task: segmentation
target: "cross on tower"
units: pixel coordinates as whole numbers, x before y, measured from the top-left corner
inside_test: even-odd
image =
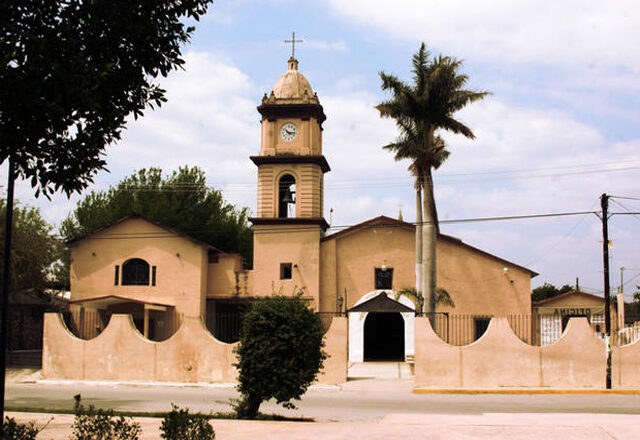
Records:
[[[292,45],[292,58],[295,58],[295,44],[296,42],[301,43],[304,41],[302,40],[296,40],[295,37],[295,32],[293,32],[292,35],[292,39],[290,40],[284,40],[285,43],[291,43]]]

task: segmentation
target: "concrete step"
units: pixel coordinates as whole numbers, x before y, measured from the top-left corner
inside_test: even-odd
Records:
[[[369,378],[392,379],[406,379],[413,378],[413,373],[409,363],[404,362],[369,361],[371,362],[351,362],[348,366],[348,378]]]

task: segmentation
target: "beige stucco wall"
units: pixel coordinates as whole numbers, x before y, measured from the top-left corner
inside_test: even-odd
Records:
[[[622,388],[640,388],[640,339],[633,343],[619,347],[614,347],[612,367],[612,377],[613,385]]]
[[[324,350],[328,356],[324,363],[323,368],[319,374],[317,380],[317,384],[334,385],[343,383],[347,381],[347,369],[348,365],[347,360],[347,341],[348,323],[346,317],[334,317],[329,329],[325,335],[324,341],[325,345]]]
[[[201,316],[204,312],[204,305],[207,282],[207,248],[181,236],[153,224],[141,218],[131,218],[71,244],[71,300],[78,300],[96,298],[113,295],[126,297],[137,300],[175,306],[178,312],[191,316]],[[157,268],[156,286],[121,286],[122,276],[120,275],[119,285],[114,285],[115,269],[117,264],[122,272],[122,264],[130,258],[140,258]]]
[[[161,342],[153,342],[146,339],[137,331],[128,315],[113,315],[108,325],[102,333],[92,340],[81,340],[72,335],[67,329],[60,314],[45,313],[43,349],[43,377],[47,379],[91,380],[147,382],[153,381],[174,382],[208,382],[231,383],[236,380],[236,371],[232,364],[235,363],[234,344],[225,344],[215,339],[206,329],[199,318],[186,317],[177,332],[168,340]]]
[[[177,332],[168,340],[161,342],[153,342],[146,339],[136,330],[129,315],[114,314],[104,332],[90,340],[82,340],[74,336],[66,327],[61,315],[48,312],[45,316],[44,328],[42,374],[45,379],[153,382],[210,383],[232,383],[237,381],[237,372],[233,365],[237,360],[233,350],[235,344],[222,343],[209,333],[199,318],[186,317]],[[320,384],[338,384],[347,381],[347,318],[335,318],[325,336],[325,352],[329,355],[316,382]]]
[[[424,388],[447,387],[482,388],[517,387],[592,388],[605,388],[606,360],[604,342],[595,335],[585,318],[572,318],[560,340],[553,344],[542,347],[535,347],[524,343],[515,336],[506,318],[493,318],[485,334],[478,341],[466,346],[451,346],[440,340],[430,326],[427,318],[415,318],[415,386]],[[614,360],[619,372],[627,368],[637,368],[635,353],[627,358],[618,356]],[[619,381],[618,386],[632,387],[638,375],[632,373],[626,382]]]
[[[242,276],[242,256],[235,254],[219,254],[217,263],[208,263],[207,280],[207,297],[238,295],[241,293],[242,287],[246,282]]]
[[[319,299],[320,248],[320,239],[321,231],[320,227],[312,225],[279,225],[275,231],[276,227],[269,225],[254,225],[254,269],[252,274],[253,292],[254,296],[263,296],[270,295],[273,291],[287,295],[293,294],[295,290],[303,288],[305,292],[304,296],[313,300],[313,308],[317,307]],[[288,280],[280,280],[280,264],[288,262],[298,266],[292,268],[292,278]]]
[[[321,244],[322,265],[321,280],[322,297],[321,306],[323,311],[335,311],[336,293],[343,296],[347,293],[347,308],[353,307],[363,295],[375,289],[375,270],[384,264],[393,270],[393,290],[415,285],[415,237],[413,229],[391,224],[364,227],[349,234],[325,239]],[[530,272],[519,267],[476,250],[455,240],[441,237],[437,243],[437,285],[447,290],[457,305],[454,309],[439,305],[437,310],[460,314],[475,314],[501,316],[530,313]],[[505,275],[504,267],[509,268]]]

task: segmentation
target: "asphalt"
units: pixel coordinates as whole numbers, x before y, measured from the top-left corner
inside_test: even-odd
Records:
[[[210,421],[215,430],[217,439],[252,439],[258,437],[262,440],[333,439],[357,440],[386,439],[403,437],[409,439],[475,439],[479,438],[516,440],[523,439],[560,439],[564,440],[583,439],[640,439],[640,415],[617,413],[561,413],[545,412],[527,413],[505,412],[482,412],[471,414],[412,413],[390,410],[374,420],[336,422],[325,419],[316,422],[288,421],[254,421],[215,419]],[[407,400],[416,395],[410,379],[402,368],[393,366],[377,372],[378,378],[367,377],[366,370],[350,370],[362,376],[357,380],[349,381],[341,387],[339,394],[346,396],[355,392],[369,394],[372,398],[376,394],[394,391],[407,396]],[[37,439],[44,440],[69,439],[74,415],[8,412],[7,415],[21,422],[33,421],[39,427],[43,428]],[[136,417],[135,421],[141,424],[142,432],[141,440],[150,439],[160,439],[160,418]],[[15,370],[8,373],[8,382],[40,384],[42,380],[37,370]],[[464,392],[470,390],[426,390],[425,392]],[[544,392],[570,393],[571,390],[550,390]],[[506,390],[479,390],[483,392],[503,392]],[[160,388],[160,384],[146,386]],[[519,392],[515,389],[506,391]]]

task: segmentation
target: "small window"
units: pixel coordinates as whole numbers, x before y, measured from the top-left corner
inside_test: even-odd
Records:
[[[151,285],[154,286],[156,285],[156,266],[152,266],[152,276]]]
[[[281,263],[280,266],[280,279],[282,280],[287,279],[291,279],[292,277],[292,263]]]
[[[116,265],[115,268],[114,280],[114,284],[115,286],[119,285],[119,265]]]
[[[122,266],[122,285],[149,285],[150,268],[147,262],[138,258],[127,260]]]
[[[392,285],[393,269],[391,268],[375,268],[375,289],[392,289]]]
[[[219,263],[219,253],[209,252],[208,257],[208,263],[214,263],[212,264]]]

